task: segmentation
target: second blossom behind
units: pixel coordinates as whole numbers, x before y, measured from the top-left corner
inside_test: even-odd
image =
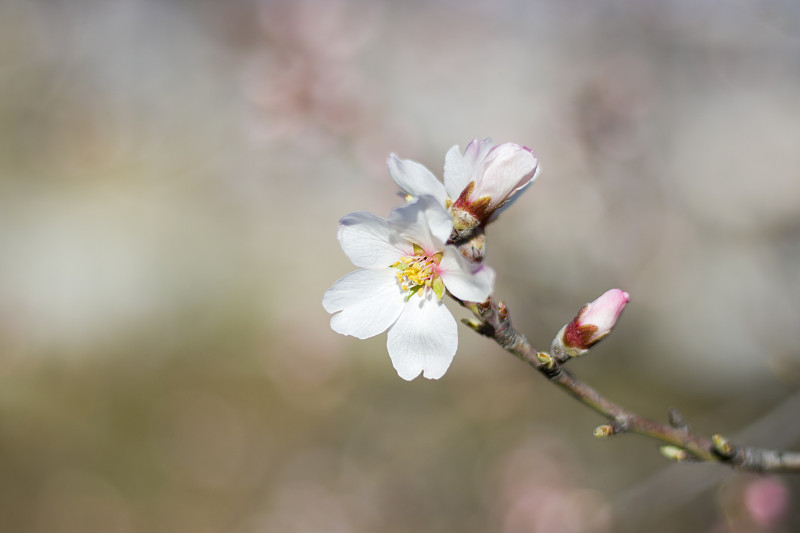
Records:
[[[406,194],[413,196],[430,195],[450,210],[454,228],[458,231],[468,230],[487,223],[494,219],[500,211],[514,200],[518,194],[535,180],[538,170],[538,161],[529,148],[513,143],[494,145],[491,138],[471,140],[462,154],[458,146],[453,146],[446,155],[444,169],[444,183],[438,181],[432,173],[422,165],[413,161],[400,159],[394,154],[390,155],[387,162],[390,175]]]

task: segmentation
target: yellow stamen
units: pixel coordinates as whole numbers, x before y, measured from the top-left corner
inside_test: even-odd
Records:
[[[397,269],[396,277],[401,290],[408,293],[407,298],[411,297],[414,293],[418,293],[422,296],[422,289],[428,288],[433,289],[439,300],[443,296],[444,287],[439,278],[436,268],[442,260],[442,254],[438,253],[431,257],[427,255],[421,247],[414,244],[414,255],[404,257],[390,266]]]

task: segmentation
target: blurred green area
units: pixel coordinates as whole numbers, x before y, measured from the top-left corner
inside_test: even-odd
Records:
[[[665,419],[667,405],[678,407],[697,431],[735,436],[752,422],[763,422],[742,444],[800,449],[800,418],[779,406],[798,405],[800,346],[800,9],[792,2],[470,2],[262,1],[6,0],[0,6],[0,516],[3,531],[52,533],[105,532],[571,532],[636,531],[782,532],[800,529],[800,479],[737,474],[712,465],[668,465],[651,442],[634,436],[595,441],[590,433],[601,421],[492,344],[462,328],[458,356],[443,380],[404,382],[392,370],[382,336],[364,342],[334,334],[320,303],[324,290],[352,268],[335,240],[337,218],[365,209],[385,216],[398,200],[383,163],[390,152],[422,162],[439,174],[447,148],[484,136],[531,145],[544,168],[540,180],[488,232],[488,260],[500,275],[496,295],[507,302],[517,327],[543,348],[579,307],[614,285],[631,292],[632,302],[612,336],[573,370],[612,399],[653,418]]]

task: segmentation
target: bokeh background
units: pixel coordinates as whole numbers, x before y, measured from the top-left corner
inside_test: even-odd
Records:
[[[532,146],[544,169],[537,183],[488,230],[488,260],[499,273],[496,295],[507,302],[517,326],[542,348],[579,307],[613,286],[631,292],[631,303],[613,335],[571,369],[609,397],[649,417],[665,420],[667,406],[678,407],[698,432],[722,432],[741,444],[800,450],[800,5],[790,0],[655,1],[319,1],[6,0],[0,4],[0,525],[1,531],[50,533],[475,532],[787,532],[800,530],[800,477],[736,473],[714,465],[672,465],[644,438],[628,435],[599,442],[590,435],[601,420],[490,342],[462,328],[458,355],[443,380],[404,382],[392,370],[382,336],[364,342],[332,333],[320,301],[324,290],[352,268],[334,239],[338,217],[363,209],[385,216],[400,201],[384,167],[389,152],[424,163],[439,175],[449,146],[488,136]]]

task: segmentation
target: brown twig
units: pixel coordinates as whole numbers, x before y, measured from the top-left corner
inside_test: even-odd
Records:
[[[800,453],[734,446],[720,435],[706,438],[691,432],[680,413],[673,409],[669,409],[669,424],[663,424],[646,419],[605,398],[591,387],[568,373],[561,362],[547,352],[538,352],[526,337],[513,328],[507,308],[503,303],[490,299],[481,304],[461,303],[475,314],[478,320],[464,320],[466,324],[479,333],[493,339],[503,348],[536,369],[554,384],[607,419],[609,423],[595,428],[595,436],[600,437],[623,433],[636,433],[663,442],[662,453],[669,458],[680,461],[706,461],[722,463],[743,470],[763,472],[787,472],[800,473]]]

